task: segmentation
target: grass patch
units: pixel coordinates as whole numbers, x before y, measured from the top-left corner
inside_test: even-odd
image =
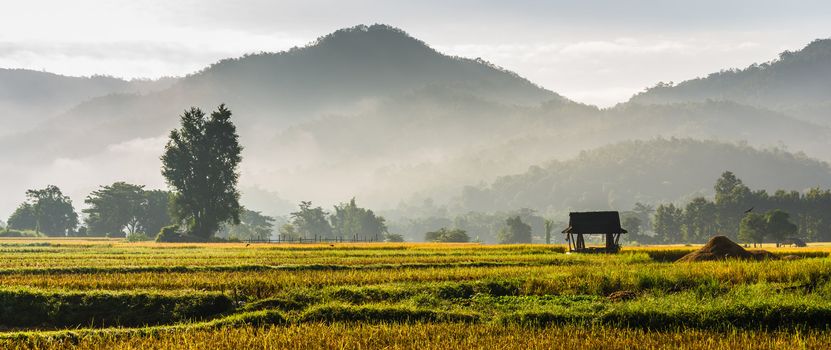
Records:
[[[10,328],[55,328],[78,327],[134,326],[153,325],[208,318],[231,311],[234,307],[232,302],[226,295],[216,293],[161,294],[130,292],[64,292],[27,289],[1,289],[0,294],[0,325]]]

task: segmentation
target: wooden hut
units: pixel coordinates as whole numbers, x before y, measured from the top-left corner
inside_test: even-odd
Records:
[[[569,214],[569,227],[562,231],[565,235],[569,245],[569,251],[576,252],[596,252],[613,253],[619,251],[620,248],[619,243],[620,235],[628,232],[621,227],[619,213],[616,211],[601,211],[599,212],[573,212]],[[595,234],[605,235],[605,247],[597,247],[587,248],[585,242],[584,235],[593,235]]]

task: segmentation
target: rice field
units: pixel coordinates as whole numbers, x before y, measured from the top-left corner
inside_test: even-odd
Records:
[[[549,349],[554,348],[647,349],[820,349],[831,348],[831,259],[831,245],[815,245],[805,248],[763,247],[786,260],[673,263],[696,246],[632,247],[614,255],[566,254],[564,246],[393,243],[277,245],[271,244],[180,244],[128,243],[115,240],[28,239],[0,239],[0,349],[305,349],[309,348],[412,349]]]

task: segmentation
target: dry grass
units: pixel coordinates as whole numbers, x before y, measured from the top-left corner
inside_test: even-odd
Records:
[[[726,261],[680,264],[663,262],[655,257],[671,257],[698,247],[681,245],[625,248],[622,254],[608,255],[561,254],[563,245],[505,245],[405,243],[267,244],[223,243],[187,244],[128,243],[109,239],[0,239],[0,285],[6,288],[36,288],[40,291],[74,291],[79,293],[152,292],[181,295],[199,291],[219,291],[246,306],[257,304],[285,315],[289,325],[259,327],[234,324],[220,329],[193,327],[188,323],[163,330],[105,330],[58,337],[39,332],[0,337],[0,349],[308,349],[382,348],[387,349],[540,349],[563,348],[624,349],[635,348],[658,349],[772,349],[831,348],[831,335],[815,325],[830,321],[819,320],[800,331],[793,327],[777,331],[748,330],[741,327],[718,331],[690,324],[679,330],[651,331],[638,327],[578,326],[567,323],[543,323],[531,328],[497,320],[511,314],[574,315],[588,319],[611,312],[641,314],[664,311],[671,316],[692,310],[716,319],[726,312],[760,306],[776,314],[782,307],[801,317],[809,311],[824,315],[831,307],[831,258],[819,257],[831,252],[831,244],[813,244],[808,248],[763,247],[778,254],[798,253],[813,257],[794,261]],[[342,305],[344,309],[365,307],[467,313],[477,316],[478,323],[396,323],[386,320],[358,323],[303,323],[303,314],[330,305]],[[605,296],[620,290],[631,291],[636,299],[619,302],[609,301]]]
[[[43,340],[29,343],[13,342],[2,344],[4,349],[76,349],[80,350],[103,349],[117,350],[138,349],[216,349],[433,349],[516,349],[520,350],[543,349],[804,349],[831,349],[831,334],[824,332],[790,333],[782,332],[743,332],[721,333],[688,329],[664,332],[598,327],[569,327],[529,328],[514,326],[451,324],[339,324],[307,324],[261,328],[255,327],[228,328],[220,331],[206,330],[181,331],[145,337],[98,336],[69,340],[53,341]]]

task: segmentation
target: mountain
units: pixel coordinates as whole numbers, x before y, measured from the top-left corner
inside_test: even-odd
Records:
[[[571,103],[566,99],[506,70],[483,61],[444,55],[398,29],[382,25],[350,27],[327,35],[304,47],[277,53],[262,53],[224,60],[178,80],[167,89],[142,93],[115,93],[81,102],[67,111],[29,130],[15,130],[0,138],[8,180],[14,190],[76,176],[87,179],[70,184],[85,183],[78,192],[86,191],[96,182],[103,183],[126,173],[134,180],[159,186],[158,160],[167,132],[178,124],[178,116],[191,105],[211,109],[224,102],[232,109],[242,141],[246,145],[244,178],[274,190],[274,183],[300,177],[304,180],[320,178],[321,184],[333,183],[326,176],[333,171],[326,165],[343,161],[329,156],[343,149],[358,155],[358,144],[370,129],[378,132],[365,137],[383,138],[387,143],[372,142],[371,147],[387,148],[398,141],[383,135],[397,133],[399,125],[387,122],[375,129],[348,120],[379,118],[390,121],[407,118],[420,127],[410,131],[429,135],[462,117],[470,127],[483,113],[495,118],[505,117],[495,112],[538,105],[544,102]],[[300,124],[316,125],[328,123],[346,125],[348,129],[335,129],[334,134],[354,141],[347,144],[328,145],[324,135],[292,135],[291,129]],[[348,165],[357,173],[371,173],[390,158],[369,158],[366,162]],[[408,153],[428,153],[447,144],[421,143]],[[450,136],[443,140],[458,145],[477,136],[472,134],[465,137]],[[315,169],[327,169],[314,174],[307,173],[310,162]],[[402,156],[394,155],[404,163],[410,163]]]
[[[831,38],[814,41],[801,50],[794,52],[787,51],[780,54],[778,59],[760,64],[755,64],[743,69],[726,70],[676,84],[660,84],[632,97],[629,102],[643,104],[663,104],[685,102],[699,102],[709,100],[726,100],[781,112],[791,116],[826,125],[831,125],[831,70]]]
[[[746,145],[688,139],[666,139],[660,138],[647,141],[627,141],[582,152],[575,158],[564,161],[552,161],[542,166],[533,166],[524,173],[501,177],[489,185],[466,187],[457,200],[457,210],[463,212],[468,210],[485,211],[511,210],[525,207],[545,211],[616,209],[627,210],[637,202],[654,203],[686,200],[695,195],[712,195],[714,183],[723,171],[731,170],[751,188],[772,191],[780,189],[803,190],[817,186],[825,188],[831,187],[831,169],[827,163],[777,149],[759,150]]]
[[[178,80],[162,90],[109,94],[84,101],[28,130],[15,130],[0,138],[2,153],[0,192],[12,194],[0,203],[0,212],[8,212],[22,199],[24,189],[53,184],[59,185],[79,201],[98,185],[119,181],[145,184],[150,188],[163,187],[159,160],[169,131],[178,125],[178,116],[191,105],[209,110],[224,102],[231,108],[244,149],[241,176],[243,199],[252,198],[259,204],[272,203],[271,208],[252,208],[277,215],[290,203],[308,199],[322,205],[344,201],[354,196],[374,208],[391,208],[403,201],[430,199],[447,204],[465,185],[493,183],[499,176],[524,172],[529,166],[577,156],[580,151],[629,140],[680,137],[745,143],[755,148],[784,147],[829,161],[830,129],[775,110],[732,101],[714,100],[654,104],[628,103],[607,109],[577,103],[540,87],[511,72],[483,61],[444,55],[398,29],[379,24],[339,30],[304,47],[277,53],[260,53],[222,61]],[[720,172],[720,163],[701,167]]]
[[[78,156],[124,140],[162,136],[178,122],[177,115],[190,106],[213,108],[222,103],[228,104],[238,117],[241,133],[255,139],[269,138],[276,131],[298,122],[308,121],[333,113],[344,115],[371,109],[381,99],[432,87],[464,94],[506,105],[536,105],[548,100],[565,101],[563,97],[539,87],[511,72],[482,61],[446,56],[398,29],[383,25],[346,28],[320,38],[308,46],[277,53],[252,54],[235,59],[226,59],[181,79],[166,90],[144,94],[114,94],[93,99],[80,105],[46,125],[0,144],[23,144],[37,142],[38,146],[28,148],[50,155]],[[69,142],[84,136],[86,143]]]
[[[74,77],[22,69],[0,69],[0,108],[3,112],[0,116],[0,135],[28,129],[49,118],[66,111],[84,101],[97,97],[118,93],[145,93],[169,87],[176,80],[172,78],[165,78],[157,80],[125,80],[106,76]]]

